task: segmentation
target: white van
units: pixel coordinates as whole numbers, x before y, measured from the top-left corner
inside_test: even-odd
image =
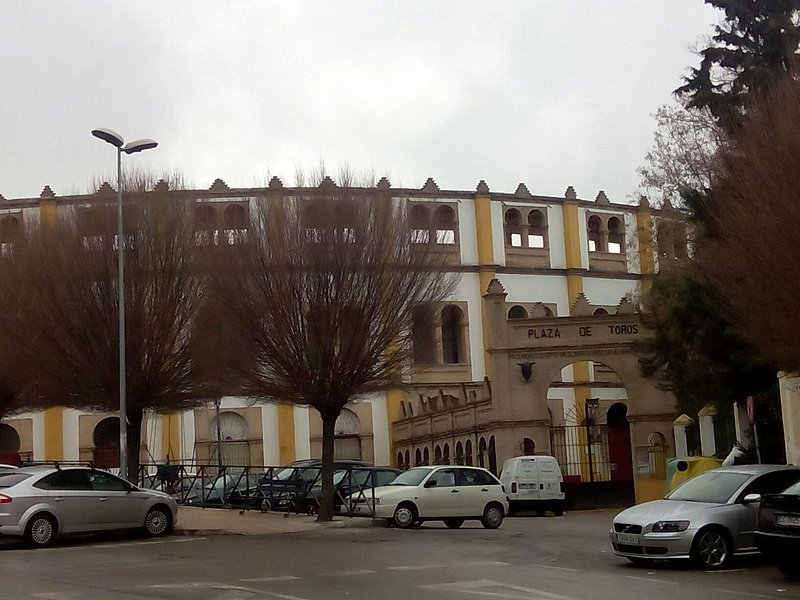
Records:
[[[499,477],[508,496],[510,513],[520,509],[534,509],[540,515],[550,509],[557,516],[563,515],[565,498],[563,490],[563,480],[559,465],[554,457],[543,455],[514,457],[505,461]]]

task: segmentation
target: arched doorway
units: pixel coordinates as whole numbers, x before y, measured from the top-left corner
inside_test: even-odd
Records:
[[[14,427],[6,424],[0,424],[0,463],[18,465],[22,462],[19,453],[21,442],[18,432]]]
[[[615,403],[609,408],[606,416],[608,447],[608,453],[611,470],[611,481],[633,482],[633,471],[630,426],[627,419],[627,406],[622,403]]]
[[[210,437],[212,441],[210,457],[211,462],[215,464],[219,463],[226,466],[250,466],[250,457],[248,425],[246,419],[238,413],[231,411],[222,411],[210,422],[209,429]]]
[[[96,466],[102,468],[118,468],[120,459],[120,423],[118,417],[107,417],[98,422],[94,428],[92,436],[93,440],[93,461]]]
[[[562,470],[567,495],[572,497],[572,506],[588,508],[633,502],[634,492],[630,428],[626,417],[628,397],[624,383],[611,367],[596,361],[586,360],[571,363],[561,368],[559,379],[551,383],[547,393],[548,403],[552,418],[551,437],[551,450]]]

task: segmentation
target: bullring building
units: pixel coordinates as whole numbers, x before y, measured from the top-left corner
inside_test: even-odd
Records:
[[[637,301],[655,271],[678,266],[686,255],[685,228],[678,212],[668,206],[657,211],[644,200],[637,206],[612,203],[601,190],[593,200],[580,199],[570,186],[561,197],[533,195],[523,183],[512,193],[494,192],[482,180],[474,191],[441,190],[432,178],[419,189],[395,189],[383,178],[376,189],[405,204],[418,243],[436,244],[454,270],[461,274],[459,286],[447,302],[415,312],[413,327],[415,349],[408,387],[356,398],[343,412],[336,426],[336,452],[339,457],[360,458],[378,465],[475,464],[497,471],[505,459],[522,454],[551,454],[557,458],[568,485],[594,488],[641,501],[664,493],[665,459],[675,455],[674,421],[677,416],[674,398],[639,373],[634,346],[645,334],[636,314]],[[321,422],[312,408],[228,395],[217,402],[176,414],[148,415],[142,431],[140,458],[143,464],[182,463],[189,465],[223,461],[228,465],[272,466],[321,455]],[[118,415],[64,408],[8,416],[0,426],[0,453],[16,452],[28,460],[92,461],[99,466],[118,467]],[[208,190],[170,191],[194,200],[200,239],[229,244],[242,237],[225,233],[248,228],[249,203],[268,194],[290,197],[299,192],[274,178],[266,188],[231,189],[219,179]],[[47,186],[39,198],[0,199],[0,253],[8,255],[24,222],[58,218],[59,210],[72,205],[90,206],[95,195],[58,196]],[[98,194],[111,191],[106,183]]]

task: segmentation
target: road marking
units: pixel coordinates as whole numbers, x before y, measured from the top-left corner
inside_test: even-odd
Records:
[[[736,591],[720,589],[714,589],[711,591],[715,591],[733,595],[762,598],[774,598],[775,596],[744,592],[738,590]]]
[[[563,567],[556,566],[552,565],[534,564],[527,565],[536,568],[541,568],[559,570],[574,572],[578,572],[578,569]]]
[[[636,580],[643,581],[660,583],[667,584],[673,584],[674,581],[659,579],[647,577],[629,576],[625,576],[626,578]]]
[[[355,570],[334,572],[322,573],[318,573],[317,576],[338,577],[342,577],[363,575],[376,573],[376,571],[367,569],[363,569],[359,570]]]
[[[737,569],[715,570],[709,571],[705,571],[705,573],[712,574],[717,573],[721,573],[742,572],[748,570],[744,568],[737,568]]]
[[[288,581],[300,579],[299,577],[288,575],[279,575],[281,576],[276,576],[256,578],[247,578],[239,579],[239,581],[244,582],[269,582]]]
[[[541,590],[526,587],[507,584],[492,580],[477,580],[420,586],[423,588],[459,592],[463,594],[470,594],[484,596],[525,600],[575,600],[574,598]]]
[[[416,565],[396,566],[388,567],[387,570],[407,571],[428,569],[445,568],[445,565],[432,564],[434,565]]]
[[[510,563],[499,561],[471,561],[466,563],[471,566],[492,566],[503,565],[507,565]]]
[[[112,544],[109,543],[99,544],[75,545],[68,548],[65,547],[61,549],[82,548],[99,548],[101,549],[134,546],[159,544],[166,543],[182,543],[206,540],[208,537],[192,537],[186,536],[181,538],[171,539],[166,539],[154,541],[141,542],[121,541],[120,543]]]

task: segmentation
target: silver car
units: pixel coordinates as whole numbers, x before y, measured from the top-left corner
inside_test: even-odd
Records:
[[[168,532],[177,523],[177,504],[170,496],[158,491],[140,489],[121,478],[104,471],[85,467],[32,466],[20,468],[8,473],[0,473],[0,536],[12,536],[23,537],[28,545],[35,547],[47,547],[59,535],[141,528],[150,536],[160,536]]]
[[[755,536],[758,506],[762,494],[779,492],[800,479],[800,469],[792,466],[762,465],[750,465],[718,468],[701,474],[689,480],[674,490],[663,499],[641,504],[622,511],[614,518],[610,536],[614,552],[638,564],[654,559],[692,559],[708,570],[724,567],[732,555],[754,553],[758,551]]]

